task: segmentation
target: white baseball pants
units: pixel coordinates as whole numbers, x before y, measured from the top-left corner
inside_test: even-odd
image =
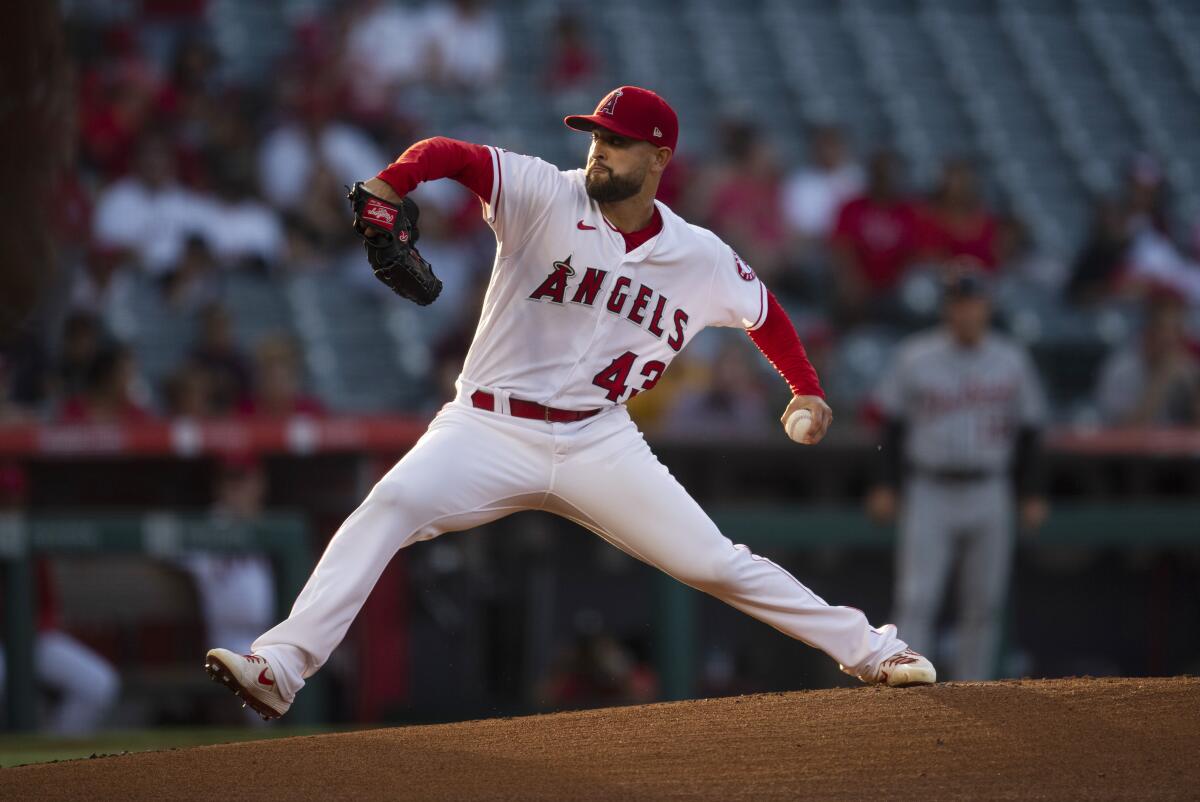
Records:
[[[270,661],[281,694],[289,701],[326,660],[344,636],[385,566],[400,548],[450,532],[476,527],[520,510],[543,509],[580,523],[627,553],[832,656],[849,674],[873,676],[880,661],[905,648],[892,626],[873,628],[859,609],[829,605],[776,564],[727,539],[651,451],[623,406],[580,422],[561,424],[510,417],[505,394],[497,392],[498,412],[474,409],[460,390],[459,399],[445,406],[415,446],[384,476],[335,534],[287,619],[254,641],[253,651]]]

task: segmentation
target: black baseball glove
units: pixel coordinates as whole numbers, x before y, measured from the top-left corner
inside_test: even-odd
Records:
[[[420,235],[417,226],[420,211],[414,201],[406,197],[398,204],[387,201],[366,190],[362,182],[356,182],[347,195],[354,212],[354,228],[363,239],[368,259],[376,277],[397,294],[423,306],[432,303],[441,292],[442,283],[434,274],[431,266],[414,247]]]

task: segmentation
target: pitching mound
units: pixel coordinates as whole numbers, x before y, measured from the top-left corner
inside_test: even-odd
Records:
[[[865,688],[788,693],[251,742],[0,770],[0,797],[7,799],[352,799],[429,800],[511,799],[706,799],[717,800],[814,799],[1200,799],[1200,677],[1168,679],[1084,679],[953,684],[906,690]]]

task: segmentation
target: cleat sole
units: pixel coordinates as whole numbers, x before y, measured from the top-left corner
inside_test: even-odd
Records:
[[[207,657],[205,664],[205,670],[211,680],[224,686],[238,697],[243,703],[242,708],[250,707],[265,721],[281,718],[281,714],[256,698],[237,682],[227,667],[214,657]]]

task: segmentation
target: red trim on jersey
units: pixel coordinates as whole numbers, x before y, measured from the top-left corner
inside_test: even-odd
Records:
[[[625,242],[627,254],[661,232],[663,228],[663,219],[656,204],[651,221],[643,228],[631,233],[620,232]],[[609,224],[614,231],[618,230]]]
[[[759,328],[748,331],[750,338],[788,384],[794,395],[812,395],[824,398],[817,374],[808,358],[794,326],[773,293],[767,290],[767,308],[766,319]]]
[[[398,159],[377,175],[401,196],[408,195],[419,183],[442,178],[450,178],[458,182],[474,193],[485,203],[491,203],[494,175],[492,154],[487,147],[444,137],[435,137],[414,143]]]
[[[493,147],[494,154],[496,183],[494,200],[487,201],[489,205],[488,209],[493,221],[497,219],[498,215],[498,208],[501,198],[503,186],[502,162],[499,149]]]
[[[761,327],[765,321],[767,310],[766,300],[769,293],[765,285],[760,280],[759,284],[760,288],[760,310],[754,324],[748,328],[751,330],[755,330]]]

